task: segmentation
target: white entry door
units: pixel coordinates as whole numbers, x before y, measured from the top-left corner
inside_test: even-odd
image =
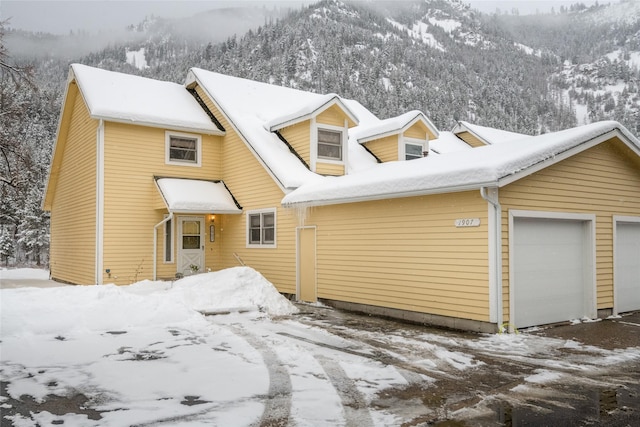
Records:
[[[640,222],[617,222],[616,227],[615,264],[614,280],[615,306],[616,312],[625,312],[629,311],[640,310]]]
[[[200,217],[179,217],[178,236],[178,245],[179,249],[178,258],[178,273],[184,274],[185,276],[204,271],[204,219]]]

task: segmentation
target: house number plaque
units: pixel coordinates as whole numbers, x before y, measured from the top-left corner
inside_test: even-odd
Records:
[[[476,227],[480,226],[480,218],[464,218],[460,219],[456,219],[455,222],[455,226],[458,227]]]

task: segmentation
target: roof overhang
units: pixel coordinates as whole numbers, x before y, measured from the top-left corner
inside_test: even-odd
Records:
[[[349,121],[357,125],[359,121],[355,114],[351,111],[338,95],[334,94],[329,94],[322,98],[316,103],[308,105],[301,109],[288,115],[275,118],[264,124],[265,128],[272,132],[276,131],[289,126],[308,120],[324,111],[332,106],[337,105],[343,110]]]
[[[136,117],[129,112],[122,113],[108,109],[91,107],[85,92],[87,90],[81,79],[78,78],[74,69],[74,63],[70,67],[67,82],[67,87],[72,83],[76,84],[87,107],[90,117],[97,120],[149,127],[160,128],[170,130],[219,136],[224,136],[226,132],[218,128],[214,122],[204,124],[201,126],[185,126],[174,120],[160,120],[156,121],[150,120],[146,120],[140,117]]]
[[[242,208],[222,181],[213,181],[179,178],[154,177],[155,183],[160,194],[168,211],[177,214],[206,214],[210,213],[227,214],[242,214]]]
[[[407,191],[401,191],[390,193],[384,193],[354,197],[327,199],[317,199],[298,202],[282,203],[282,206],[286,208],[301,208],[334,205],[352,203],[395,199],[449,193],[455,193],[478,190],[483,187],[497,187],[495,180],[490,182],[475,183],[464,185],[440,187]]]
[[[422,112],[416,111],[414,115],[407,120],[399,123],[395,126],[389,127],[384,124],[372,127],[370,131],[356,139],[358,143],[363,144],[375,140],[399,134],[404,132],[413,126],[416,122],[422,122],[428,130],[436,136],[436,140],[439,136],[439,132],[435,126]]]

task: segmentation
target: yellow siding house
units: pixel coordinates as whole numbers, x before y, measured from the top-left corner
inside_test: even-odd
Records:
[[[70,72],[44,205],[51,213],[51,273],[55,279],[76,284],[126,284],[145,279],[167,279],[240,265],[250,265],[268,278],[280,291],[300,301],[322,301],[343,308],[468,330],[495,331],[640,310],[640,141],[617,122],[601,122],[536,137],[461,122],[450,132],[437,129],[422,111],[413,111],[381,120],[356,101],[333,94],[323,95],[247,80],[195,68],[189,70],[183,86],[73,64]]]

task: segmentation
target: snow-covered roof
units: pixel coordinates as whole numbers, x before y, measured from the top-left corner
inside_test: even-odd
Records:
[[[353,136],[359,143],[363,143],[401,132],[407,129],[417,121],[421,121],[437,136],[439,131],[421,111],[413,110],[398,116],[378,121],[378,123],[362,126],[353,132]]]
[[[178,130],[220,135],[224,134],[215,124],[190,93],[182,85],[116,72],[109,71],[78,64],[71,64],[69,81],[75,80],[86,103],[92,118]]]
[[[619,137],[640,156],[640,142],[618,122],[606,121],[539,136],[520,138],[509,143],[484,146],[473,149],[456,151],[441,155],[433,155],[405,162],[393,162],[383,163],[357,174],[338,177],[326,177],[321,181],[303,186],[284,197],[281,203],[285,206],[313,206],[402,197],[476,189],[485,186],[502,186],[615,136]]]
[[[454,133],[446,131],[440,131],[437,139],[431,140],[429,142],[429,148],[431,153],[440,154],[445,154],[457,151],[464,150],[469,150],[473,148],[454,134]]]
[[[265,123],[284,117],[296,111],[301,111],[309,105],[316,105],[321,100],[325,100],[327,96],[235,77],[196,68],[191,68],[186,81],[187,85],[197,81],[217,105],[232,125],[283,189],[294,189],[305,183],[312,182],[320,178],[303,164],[275,134],[265,127]]]
[[[232,214],[240,214],[242,211],[223,182],[188,179],[172,178],[157,178],[156,183],[169,212],[178,213],[209,213]]]
[[[459,121],[457,125],[453,128],[452,133],[457,134],[463,132],[469,132],[481,140],[488,144],[497,144],[511,141],[528,137],[531,137],[528,135],[502,130],[473,124],[463,121]]]
[[[358,125],[358,118],[352,113],[338,95],[334,94],[328,94],[319,97],[313,101],[307,104],[302,106],[299,110],[293,111],[282,116],[275,117],[264,124],[264,127],[271,132],[278,130],[309,119],[316,114],[335,104],[339,105],[347,115],[351,121]]]

